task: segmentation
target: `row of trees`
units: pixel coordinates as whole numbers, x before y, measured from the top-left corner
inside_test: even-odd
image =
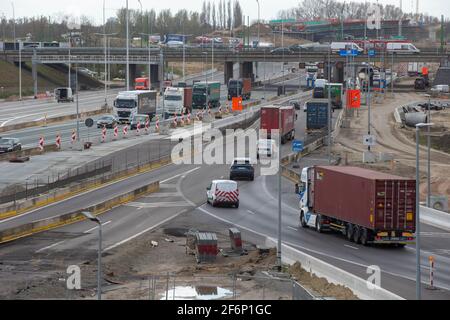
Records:
[[[138,37],[140,33],[152,33],[156,34],[179,33],[197,35],[207,34],[215,30],[229,30],[242,26],[243,12],[239,0],[217,0],[215,1],[205,1],[200,12],[181,9],[174,13],[168,9],[157,11],[153,9],[146,11],[130,9],[129,14],[130,35]],[[103,25],[95,25],[91,19],[86,16],[82,16],[78,18],[61,14],[51,17],[46,16],[17,18],[15,22],[11,19],[7,20],[5,16],[0,17],[1,26],[0,35],[2,40],[12,40],[15,26],[16,38],[23,38],[30,34],[32,35],[32,41],[63,41],[62,35],[68,33],[73,25],[78,25],[84,36],[83,40],[86,45],[93,44],[99,39],[93,33],[103,33]],[[116,16],[108,19],[105,27],[107,33],[117,33],[117,37],[125,37],[126,27],[126,8],[117,10]]]
[[[342,17],[345,19],[364,19],[368,16],[369,8],[372,4],[367,2],[339,2],[335,0],[304,0],[296,7],[280,11],[278,17],[282,19],[293,18],[303,20],[334,19],[341,19]],[[398,7],[394,5],[384,5],[379,4],[380,11],[382,18],[386,20],[413,19],[421,21],[425,23],[435,22],[439,21],[437,19],[428,15],[420,14],[418,18],[413,14],[409,14],[404,12]]]

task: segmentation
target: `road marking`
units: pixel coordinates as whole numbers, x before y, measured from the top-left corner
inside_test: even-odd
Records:
[[[187,209],[185,209],[181,211],[158,223],[142,231],[115,244],[110,246],[103,250],[103,252],[105,252],[113,249],[129,241],[134,239],[147,232],[152,230],[169,221],[175,218],[181,214],[187,212]]]
[[[92,228],[88,230],[87,230],[84,232],[82,233],[86,234],[96,229],[98,229],[98,226]],[[113,221],[110,221],[112,220],[108,221],[104,223],[102,223],[102,227],[103,226],[107,225]]]
[[[287,228],[297,231],[298,231],[298,228],[295,228],[291,226],[287,226]]]
[[[255,215],[255,213],[253,211],[249,210],[247,210],[247,212],[253,215]]]
[[[8,120],[4,122],[0,125],[0,127],[4,127],[7,123],[23,118],[25,118],[37,115],[42,115],[42,112],[38,113],[35,113],[29,114],[22,116],[15,117]]]
[[[165,183],[181,176],[184,176],[201,168],[199,167],[197,167],[184,173],[181,173],[171,177],[162,181],[160,181],[160,184],[164,184]]]
[[[420,233],[421,237],[434,238],[450,238],[450,233],[438,232],[422,232]]]
[[[183,207],[190,206],[190,204],[189,204],[184,201],[180,201],[176,202],[165,202],[149,203],[135,202],[131,202],[127,204],[123,205],[126,206],[135,207],[139,209],[146,208],[162,208],[179,207]]]
[[[348,248],[354,249],[355,250],[359,250],[359,248],[349,245],[345,244],[344,246]]]
[[[35,253],[39,253],[46,250],[54,247],[60,244],[61,244],[67,240],[63,240],[63,241],[58,242],[48,246],[40,249],[36,251],[35,252]]]
[[[145,196],[143,197],[146,198],[153,198],[170,197],[176,197],[181,196],[179,192],[165,192],[167,193],[162,192],[160,193],[156,193]]]

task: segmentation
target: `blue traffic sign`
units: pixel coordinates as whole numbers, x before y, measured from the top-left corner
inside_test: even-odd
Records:
[[[372,49],[368,51],[368,55],[371,57],[375,56],[376,54],[375,50]]]
[[[359,51],[355,49],[342,49],[343,50],[340,50],[339,54],[341,54],[339,55],[343,57],[352,56],[357,56],[359,55]]]
[[[292,151],[295,152],[302,152],[304,148],[303,141],[298,140],[294,140],[292,143]]]

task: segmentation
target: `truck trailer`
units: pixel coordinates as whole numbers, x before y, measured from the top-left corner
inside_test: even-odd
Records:
[[[192,107],[199,109],[207,108],[209,105],[211,108],[220,107],[220,92],[221,82],[198,82],[193,85],[193,96],[192,101],[193,99]]]
[[[245,79],[240,79],[238,80],[234,79],[230,79],[228,83],[228,100],[230,100],[234,97],[242,97],[243,100],[247,100],[251,98],[252,83],[250,78],[243,78]]]
[[[399,246],[403,246],[414,242],[416,217],[415,202],[416,195],[415,191],[416,185],[415,180],[405,178],[356,167],[324,166],[305,167],[301,174],[300,197],[300,225],[305,228],[312,227],[319,233],[330,230],[338,232],[346,236],[348,240],[365,245],[372,244],[389,244]]]
[[[328,124],[328,113],[329,103],[328,99],[312,99],[306,103],[307,121],[306,126],[306,132],[309,133],[327,128]]]
[[[272,130],[279,130],[279,113],[281,110],[281,143],[284,144],[289,140],[293,140],[295,136],[295,110],[293,106],[262,106],[261,109],[261,114],[260,129],[267,130],[267,139],[272,139]]]
[[[180,87],[168,87],[164,94],[164,101],[165,113],[168,113],[169,116],[174,114],[179,115],[186,114],[192,111],[192,87],[186,87],[182,88]]]
[[[125,91],[123,92],[119,92],[118,95],[114,101],[114,113],[118,119],[120,123],[130,123],[134,116],[138,114],[150,116],[150,121],[156,113],[157,103],[157,91]]]

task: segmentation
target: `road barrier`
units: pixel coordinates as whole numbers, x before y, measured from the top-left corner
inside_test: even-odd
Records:
[[[365,280],[361,278],[321,260],[285,244],[282,244],[282,262],[291,265],[296,262],[300,262],[303,268],[307,271],[319,277],[324,277],[330,282],[335,284],[342,285],[352,290],[360,299],[369,300],[404,300],[403,298],[383,288],[373,285],[369,287],[370,284]],[[266,238],[266,243],[264,244],[268,247],[276,247],[277,241],[271,238]]]
[[[77,222],[81,221],[85,219],[81,212],[86,211],[90,212],[94,215],[99,215],[115,207],[132,201],[146,194],[159,191],[159,181],[157,181],[145,186],[115,197],[92,206],[77,210],[73,212],[54,217],[44,219],[25,224],[20,226],[0,231],[0,243],[8,242],[27,236]]]
[[[68,115],[50,118],[46,118],[43,120],[19,123],[20,124],[7,125],[0,128],[0,133],[15,130],[19,130],[32,127],[45,126],[49,124],[53,124],[77,119],[77,114],[71,114],[73,115]],[[113,112],[111,108],[102,108],[102,109],[91,111],[86,112],[82,112],[79,114],[79,118],[84,118]]]
[[[420,206],[420,216],[421,222],[434,226],[441,228],[446,228],[444,229],[450,230],[450,214],[442,211],[440,211],[430,208],[424,206]]]
[[[42,151],[40,146],[32,148],[28,148],[17,151],[4,154],[0,154],[0,161],[8,161],[19,158],[24,157],[38,155],[42,154],[44,152],[52,152],[57,151],[59,150],[56,144],[53,144],[49,145],[44,145]]]

